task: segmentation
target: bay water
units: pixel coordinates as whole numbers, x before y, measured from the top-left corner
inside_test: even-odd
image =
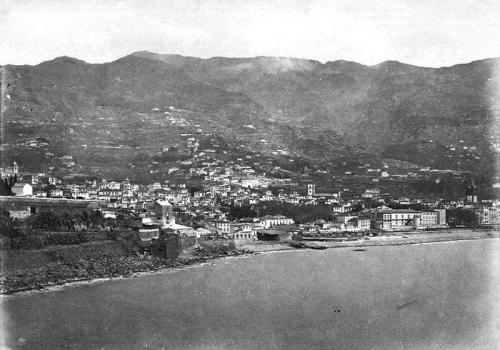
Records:
[[[500,349],[500,239],[483,240],[367,248],[363,251],[356,251],[352,248],[289,251],[217,260],[204,265],[129,278],[67,287],[56,290],[2,297],[3,347],[11,349]]]

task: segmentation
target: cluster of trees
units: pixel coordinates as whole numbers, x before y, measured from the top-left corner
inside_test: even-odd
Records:
[[[273,201],[269,202],[261,203],[253,206],[230,206],[228,212],[230,219],[254,218],[269,215],[283,215],[292,218],[297,223],[305,223],[321,219],[329,220],[333,220],[333,211],[331,206],[325,205],[298,205]]]
[[[126,214],[118,214],[116,219],[104,218],[101,212],[97,211],[85,211],[81,213],[70,214],[68,213],[58,214],[51,212],[43,212],[30,217],[27,223],[29,228],[44,230],[74,230],[78,228],[83,228],[92,229],[90,228],[100,229],[104,227],[119,228],[127,229],[140,227],[140,220],[132,217]]]
[[[462,180],[449,176],[444,175],[439,178],[422,180],[421,180],[410,183],[410,188],[415,194],[417,197],[420,193],[423,196],[430,194],[432,194],[435,198],[436,196],[440,197],[455,200],[459,199],[464,196],[465,192],[464,191],[465,186]]]
[[[89,212],[85,211],[86,212],[73,214],[66,213],[62,214],[58,214],[51,212],[44,212],[36,214],[29,218],[27,225],[33,229],[52,230],[73,230],[79,227],[98,227],[103,225],[104,219],[101,213],[97,211],[93,211]]]
[[[108,227],[129,229],[138,228],[140,228],[142,224],[142,223],[140,218],[133,217],[129,215],[124,213],[121,213],[117,215],[116,219],[105,219],[105,221]]]
[[[52,212],[45,212],[37,214],[24,221],[19,221],[11,217],[7,210],[0,209],[0,235],[2,238],[2,245],[4,248],[17,249],[38,249],[48,245],[59,245],[78,244],[90,241],[95,239],[95,229],[100,230],[105,227],[120,229],[107,233],[107,239],[116,239],[115,235],[121,236],[125,234],[127,239],[132,239],[134,235],[128,229],[141,227],[140,220],[125,214],[119,214],[116,219],[104,218],[100,212],[95,211],[72,214],[67,213],[61,214],[56,214]],[[94,229],[90,232],[74,232],[79,228]],[[41,232],[33,230],[41,230]],[[132,241],[132,245],[136,244]]]
[[[234,220],[246,218],[254,218],[258,216],[258,215],[257,211],[252,208],[253,207],[248,205],[240,206],[236,206],[232,205],[231,207],[230,205],[228,212],[230,220]]]
[[[0,195],[5,196],[10,196],[14,195],[11,190],[17,180],[17,175],[10,176],[4,178],[0,178]]]
[[[478,218],[473,210],[462,208],[451,208],[446,210],[446,214],[448,222],[449,222],[450,226],[457,226],[476,227],[479,225]]]
[[[421,203],[413,203],[409,205],[402,204],[390,202],[387,206],[393,209],[410,209],[418,211],[430,211],[431,209],[429,206]]]
[[[18,229],[14,220],[10,215],[9,211],[0,208],[0,234],[5,237],[9,240],[10,246],[14,246],[16,239],[20,237],[22,233]]]
[[[190,158],[190,154],[185,152],[182,152],[173,147],[172,147],[166,152],[162,152],[161,155],[156,156],[152,157],[153,160],[159,162],[165,163],[178,161],[182,161],[186,160]]]
[[[312,163],[307,159],[299,157],[287,157],[281,156],[283,157],[278,157],[272,160],[272,165],[281,167],[283,169],[288,170],[294,172],[300,172],[304,171],[305,168],[310,168],[312,167]]]

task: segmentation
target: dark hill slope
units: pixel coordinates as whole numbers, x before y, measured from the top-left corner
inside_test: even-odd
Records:
[[[389,157],[408,160],[437,167],[461,167],[465,164],[452,154],[443,154],[443,150],[452,148],[458,145],[477,147],[480,151],[464,166],[473,168],[485,166],[495,157],[490,151],[490,137],[493,130],[493,114],[490,104],[493,88],[497,83],[493,71],[500,63],[500,59],[489,59],[443,68],[426,68],[409,65],[394,61],[387,61],[374,66],[367,66],[347,61],[336,61],[323,64],[316,61],[284,58],[263,57],[249,58],[219,58],[203,59],[144,53],[135,54],[168,63],[174,62],[194,78],[229,91],[243,93],[264,107],[270,114],[294,127],[317,127],[334,135],[340,135],[345,144]]]
[[[193,79],[181,68],[172,65],[140,58],[135,56],[128,56],[110,63],[94,65],[70,58],[63,57],[34,66],[8,66],[8,71],[11,79],[12,95],[16,100],[49,105],[69,114],[74,113],[81,107],[98,106],[139,109],[149,108],[153,105],[173,105],[183,108],[190,108],[201,111],[216,112],[233,104],[247,107],[255,112],[260,108],[247,97],[239,93],[232,93]]]
[[[348,61],[335,61],[322,64],[318,61],[277,57],[229,58],[218,57],[207,59],[139,52],[109,63],[92,65],[69,57],[62,57],[34,66],[6,66],[9,98],[4,116],[5,120],[24,118],[34,122],[47,121],[43,136],[50,136],[80,125],[95,126],[98,118],[116,120],[120,141],[144,126],[135,120],[138,114],[157,109],[163,111],[171,106],[184,111],[183,118],[192,118],[197,125],[204,121],[212,123],[211,132],[221,132],[223,136],[250,143],[256,140],[273,138],[273,147],[285,147],[310,156],[337,157],[333,150],[343,146],[377,156],[410,161],[425,166],[491,172],[496,157],[491,148],[494,116],[490,106],[493,88],[498,83],[493,75],[494,66],[500,64],[498,58],[438,69],[417,67],[390,60],[371,67]],[[38,131],[32,129],[24,132],[8,126],[3,143],[22,135],[36,135]],[[161,114],[152,117],[157,125],[162,125]],[[250,132],[242,126],[252,123],[256,128]],[[86,132],[81,137],[88,137],[92,143],[93,134]],[[164,132],[173,135],[174,129]]]

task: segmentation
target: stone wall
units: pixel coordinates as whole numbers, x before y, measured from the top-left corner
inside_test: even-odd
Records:
[[[230,239],[226,240],[200,240],[200,245],[209,248],[220,248],[222,247],[230,249],[234,249],[236,248],[235,241]]]
[[[205,247],[211,249],[225,248],[226,249],[234,249],[236,248],[234,240],[229,239],[221,240],[206,240],[202,238],[197,238],[193,236],[178,234],[167,234],[163,235],[151,245],[150,250],[151,254],[160,257],[170,259],[174,259],[184,252],[197,245],[201,247]]]
[[[123,247],[119,242],[111,241],[101,241],[97,242],[91,242],[78,245],[66,246],[56,246],[44,249],[30,250],[4,250],[0,251],[2,271],[6,272],[24,269],[41,267],[53,262],[63,261],[66,262],[82,259],[86,260],[104,256],[119,256],[127,254]]]

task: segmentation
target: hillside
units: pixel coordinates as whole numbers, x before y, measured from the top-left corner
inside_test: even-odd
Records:
[[[321,63],[317,61],[276,57],[230,58],[217,57],[208,59],[138,52],[112,62],[103,64],[90,64],[70,57],[62,57],[34,66],[6,66],[4,128],[1,143],[4,163],[17,156],[33,162],[32,169],[54,166],[51,156],[74,155],[84,166],[124,168],[131,158],[141,153],[152,155],[166,146],[181,143],[180,134],[193,133],[214,134],[226,141],[229,152],[242,144],[253,151],[268,154],[282,148],[295,155],[335,165],[339,159],[367,155],[379,160],[392,159],[409,162],[424,167],[469,171],[493,176],[497,154],[491,146],[500,139],[493,127],[493,113],[490,107],[490,97],[495,81],[492,72],[499,59],[490,59],[439,69],[418,67],[389,60],[372,67],[346,61]],[[26,144],[40,137],[50,141],[43,147],[32,147],[26,155]]]

